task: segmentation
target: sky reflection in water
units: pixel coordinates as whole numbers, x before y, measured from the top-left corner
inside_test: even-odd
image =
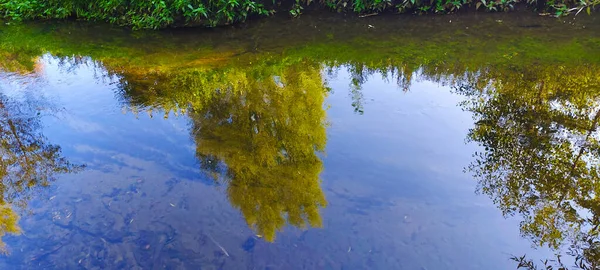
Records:
[[[228,200],[227,183],[216,182],[206,170],[201,170],[191,129],[195,126],[189,116],[158,111],[136,110],[129,104],[120,102],[113,77],[99,80],[94,76],[103,71],[88,62],[69,71],[59,67],[55,58],[46,55],[42,61],[44,71],[23,83],[15,82],[13,75],[3,78],[2,86],[9,98],[23,91],[34,91],[54,107],[56,112],[43,117],[43,132],[49,141],[62,147],[63,154],[73,163],[86,165],[85,170],[75,174],[62,175],[48,187],[40,190],[20,218],[23,235],[3,237],[12,253],[2,260],[6,267],[74,267],[79,264],[91,267],[113,267],[163,265],[170,267],[212,266],[218,268],[254,267],[261,268],[419,268],[474,269],[501,265],[510,266],[507,253],[529,252],[529,243],[519,238],[517,220],[504,220],[487,198],[474,195],[475,183],[461,170],[467,165],[475,146],[464,144],[466,131],[472,126],[471,115],[456,105],[464,98],[451,93],[450,88],[424,80],[415,84],[406,92],[375,74],[363,85],[364,114],[355,113],[348,90],[350,75],[342,69],[334,76],[326,76],[332,90],[325,102],[327,117],[327,147],[318,157],[323,163],[320,187],[328,203],[317,212],[322,220],[322,228],[299,229],[287,226],[278,233],[274,243],[267,242],[250,229],[243,216]]]

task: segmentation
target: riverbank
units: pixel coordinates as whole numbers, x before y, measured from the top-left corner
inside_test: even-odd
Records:
[[[267,1],[241,0],[222,0],[205,2],[196,0],[129,1],[125,0],[93,0],[89,1],[73,0],[39,1],[0,0],[0,17],[14,21],[64,19],[106,22],[135,29],[157,29],[171,27],[194,26],[204,26],[211,27],[242,22],[252,18],[269,16],[275,13],[287,13],[294,17],[299,16],[305,9],[320,10],[329,10],[333,12],[352,14],[358,17],[367,17],[381,14],[398,13],[421,14],[445,14],[468,10],[476,10],[491,12],[513,11],[518,6],[522,6],[533,13],[560,17],[568,14],[584,12],[589,14],[599,4],[600,0],[581,0],[540,1],[500,0],[495,1],[479,0],[325,0],[321,1],[301,0]]]

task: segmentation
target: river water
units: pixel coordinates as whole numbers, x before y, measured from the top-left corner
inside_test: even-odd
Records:
[[[282,16],[229,27],[210,29],[175,29],[152,32],[135,32],[105,25],[63,22],[3,26],[0,33],[0,110],[2,201],[2,240],[6,254],[0,258],[1,269],[515,269],[517,264],[511,257],[524,255],[537,261],[561,253],[569,265],[574,259],[566,248],[576,242],[592,263],[599,246],[581,244],[594,237],[600,180],[597,173],[600,144],[596,131],[600,92],[600,25],[598,16],[557,19],[521,12],[505,14],[471,14],[425,17],[388,15],[358,18],[327,14],[306,14],[295,20]]]

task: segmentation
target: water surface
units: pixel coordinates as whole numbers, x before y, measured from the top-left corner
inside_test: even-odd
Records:
[[[597,16],[566,21],[521,14],[496,14],[429,17],[380,17],[360,19],[317,15],[296,19],[274,18],[232,27],[208,30],[180,29],[146,33],[78,23],[6,26],[1,33],[0,122],[2,135],[3,221],[7,254],[0,261],[5,269],[157,269],[515,269],[511,255],[550,258],[569,244],[593,234],[597,186],[597,102],[600,92],[600,39]]]

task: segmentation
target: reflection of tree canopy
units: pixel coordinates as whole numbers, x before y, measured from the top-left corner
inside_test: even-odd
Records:
[[[268,240],[273,241],[277,231],[287,224],[300,227],[321,226],[320,209],[327,204],[321,188],[319,175],[322,169],[322,163],[316,152],[323,151],[326,144],[324,98],[327,90],[324,86],[318,63],[300,63],[279,67],[275,65],[250,69],[237,67],[213,70],[207,69],[181,71],[148,80],[125,80],[124,85],[125,101],[140,105],[130,107],[133,111],[141,107],[147,110],[159,109],[174,112],[188,112],[192,120],[191,133],[196,142],[198,155],[202,167],[218,182],[227,184],[227,194],[232,205],[239,209],[249,225]]]
[[[0,93],[0,205],[0,237],[6,233],[18,233],[20,230],[17,223],[18,217],[11,206],[25,207],[27,200],[35,188],[48,186],[54,179],[54,175],[58,173],[67,173],[80,168],[68,162],[60,153],[60,147],[47,143],[45,138],[41,132],[40,113],[39,109],[33,109],[37,105],[30,101],[23,102],[12,99]],[[4,245],[0,242],[0,248],[4,249]]]
[[[321,161],[315,152],[324,150],[326,137],[324,124],[325,116],[323,105],[325,91],[318,66],[303,67],[298,65],[287,69],[278,77],[265,77],[261,79],[241,77],[226,89],[221,88],[205,107],[192,110],[193,130],[197,145],[197,152],[205,169],[210,169],[220,182],[222,178],[228,182],[227,193],[232,204],[240,210],[250,225],[271,242],[277,232],[287,223],[298,227],[322,225],[319,210],[326,205],[319,178],[322,167]],[[226,172],[219,174],[220,170],[210,164],[218,160],[226,164]]]
[[[469,132],[469,139],[479,143],[484,150],[475,154],[476,160],[469,168],[478,180],[480,193],[489,195],[505,215],[522,215],[521,230],[523,235],[532,239],[535,243],[557,248],[566,243],[573,243],[573,253],[580,256],[579,260],[594,270],[600,260],[600,246],[598,237],[600,222],[600,198],[596,197],[600,190],[600,146],[598,129],[600,118],[600,75],[595,67],[581,67],[576,68],[554,67],[502,72],[497,74],[490,73],[471,83],[457,88],[459,92],[469,97],[464,105],[470,111],[474,113],[475,127]]]

